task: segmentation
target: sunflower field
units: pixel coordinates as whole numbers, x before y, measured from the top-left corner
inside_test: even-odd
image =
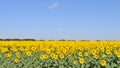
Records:
[[[56,41],[49,41],[45,40],[47,41],[0,41],[0,68],[120,68],[120,41]]]

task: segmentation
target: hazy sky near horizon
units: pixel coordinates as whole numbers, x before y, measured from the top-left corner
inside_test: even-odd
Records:
[[[103,40],[109,39],[110,40],[120,40],[120,0],[0,0],[0,38],[25,38],[44,39],[83,39],[94,40],[98,39]]]

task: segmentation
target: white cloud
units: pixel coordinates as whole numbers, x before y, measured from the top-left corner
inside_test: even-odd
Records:
[[[60,3],[56,2],[54,3],[47,8],[50,10],[51,10],[59,6],[59,4]]]

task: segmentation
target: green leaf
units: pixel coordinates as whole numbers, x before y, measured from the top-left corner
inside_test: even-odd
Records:
[[[112,63],[112,67],[116,67],[117,65],[118,64]]]
[[[118,64],[120,64],[120,61],[117,61]]]
[[[81,68],[84,68],[84,65],[81,65]]]
[[[60,65],[59,68],[65,68],[64,65]]]
[[[97,68],[95,65],[94,68]]]
[[[89,68],[90,66],[90,64],[86,64],[86,66],[84,67]]]

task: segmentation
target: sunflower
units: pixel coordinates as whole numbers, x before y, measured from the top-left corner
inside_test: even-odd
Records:
[[[91,49],[91,54],[94,55],[98,52],[97,51],[93,49],[92,51]]]
[[[64,58],[64,54],[61,53],[59,56],[62,60]]]
[[[15,53],[17,50],[17,48],[16,47],[12,47],[12,49]]]
[[[82,56],[82,52],[80,52],[77,54],[81,57]]]
[[[44,56],[42,55],[40,55],[40,59],[43,60],[44,58]]]
[[[73,54],[69,53],[68,54],[68,58],[71,58],[71,55]]]
[[[43,57],[43,59],[48,59],[48,55],[46,54],[44,54]]]
[[[48,48],[46,51],[47,54],[50,54],[51,52],[50,48],[49,50]]]
[[[83,49],[83,47],[79,47],[79,50],[82,51]]]
[[[1,52],[6,53],[8,52],[8,48],[1,48]]]
[[[106,58],[106,55],[104,54],[103,53],[102,58]]]
[[[62,52],[59,50],[57,50],[56,53],[59,54]]]
[[[87,56],[88,56],[88,52],[85,52],[84,55]]]
[[[106,50],[106,54],[110,55],[109,54],[111,53],[110,50]]]
[[[53,57],[55,59],[59,58],[57,57],[59,56],[55,54]]]
[[[19,52],[17,52],[15,53],[17,58],[20,58],[20,56]]]
[[[97,59],[100,57],[98,55],[94,55],[94,58]]]
[[[16,57],[14,61],[16,62],[14,63],[18,63],[18,61],[19,61]]]
[[[105,60],[101,60],[100,64],[103,66],[106,66],[106,61]]]
[[[20,51],[24,51],[24,48],[22,47],[19,48]]]
[[[100,49],[103,53],[104,51],[104,47],[101,47]]]
[[[120,53],[119,54],[118,52],[117,57],[120,58]]]
[[[52,54],[51,52],[50,57],[53,58],[54,56],[53,52]]]
[[[25,49],[25,52],[28,52],[30,49],[31,48],[27,46]]]
[[[77,62],[77,61],[78,60],[73,60],[72,64],[73,63],[75,66]]]
[[[82,58],[79,59],[80,64],[84,64],[84,59]]]
[[[8,58],[12,56],[12,53],[6,53],[6,57]]]
[[[31,51],[27,51],[26,54],[28,56],[32,56],[32,55]]]

